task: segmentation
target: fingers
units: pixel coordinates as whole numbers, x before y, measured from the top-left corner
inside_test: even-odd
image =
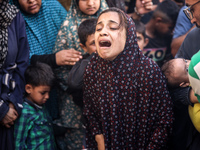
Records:
[[[145,6],[145,9],[151,10],[153,6],[153,4],[150,0],[150,2],[145,3],[144,8]]]
[[[57,65],[73,65],[82,58],[81,52],[77,51],[73,49],[68,49],[70,50],[63,50],[56,53],[56,61]]]

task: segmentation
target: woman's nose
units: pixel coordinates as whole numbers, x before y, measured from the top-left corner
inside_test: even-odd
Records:
[[[104,28],[103,28],[100,33],[101,36],[107,36],[108,34],[107,30]]]
[[[30,3],[34,2],[34,0],[28,0],[28,3]]]
[[[94,1],[95,0],[88,0],[88,5],[91,5],[89,6],[93,5]]]

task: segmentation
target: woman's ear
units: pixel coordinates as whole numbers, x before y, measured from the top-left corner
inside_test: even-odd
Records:
[[[26,93],[30,94],[33,88],[32,85],[28,84],[27,85],[26,83],[25,88]]]
[[[183,82],[178,85],[181,87],[188,87],[190,84],[191,83]]]
[[[149,39],[148,38],[144,38],[144,47],[149,43]]]

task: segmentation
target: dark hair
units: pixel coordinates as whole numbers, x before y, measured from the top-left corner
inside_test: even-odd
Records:
[[[174,1],[170,0],[164,0],[163,2],[159,3],[156,9],[154,10],[153,15],[154,18],[158,16],[162,17],[163,21],[167,22],[171,22],[174,26],[175,25],[177,17],[179,12],[179,8],[177,4]]]
[[[89,18],[91,19],[84,20],[80,25],[78,29],[78,34],[80,41],[81,44],[85,45],[85,44],[87,40],[88,36],[95,33],[96,24],[97,20],[96,18]]]
[[[25,78],[26,84],[29,84],[33,86],[42,86],[40,85],[52,86],[53,84],[54,78],[54,74],[50,66],[44,63],[41,63],[37,62],[37,63],[33,65],[29,65],[25,72]]]
[[[128,25],[127,19],[125,13],[121,10],[115,7],[110,7],[112,8],[107,9],[103,11],[102,11],[97,20],[98,20],[101,15],[105,13],[111,12],[115,12],[118,13],[120,19],[119,30],[121,27],[125,27],[127,33]]]
[[[76,0],[76,5],[79,6],[79,0]]]
[[[136,32],[137,32],[142,34],[145,39],[146,37],[145,30],[145,26],[141,21],[137,20],[134,20],[133,18],[134,24],[135,22]]]
[[[170,88],[174,88],[179,87],[179,86],[181,82],[179,78],[175,78],[174,75],[174,69],[175,69],[173,64],[174,60],[175,59],[172,59],[166,62],[162,65],[161,69],[167,80],[167,83]]]
[[[107,3],[109,7],[116,7],[124,11],[125,13],[125,4],[124,0],[106,0]]]

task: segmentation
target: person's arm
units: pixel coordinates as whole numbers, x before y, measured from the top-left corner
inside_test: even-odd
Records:
[[[195,27],[197,26],[193,26],[190,30],[187,30],[189,31],[185,33],[185,34],[173,39],[171,45],[171,53],[174,58],[177,53],[180,47],[188,33]]]
[[[153,6],[152,0],[141,0],[143,1],[139,0],[136,0],[136,5],[134,9],[134,12],[131,14],[129,14],[132,18],[136,20],[140,20],[143,15],[155,9],[155,6]]]
[[[190,97],[191,87],[177,87],[179,88],[170,89],[170,95],[173,101],[175,102],[179,102],[185,105],[189,105],[193,106],[193,104],[190,100]]]
[[[85,59],[81,60],[75,64],[72,68],[69,73],[68,80],[69,87],[73,89],[82,89],[83,87],[83,77],[85,70],[86,67],[91,58],[92,58],[93,54],[90,55],[90,56]]]
[[[22,113],[20,117],[16,121],[14,127],[14,135],[15,149],[22,150],[26,149],[27,148],[27,144],[26,142],[29,135],[30,137],[29,132],[30,130],[34,124],[30,122],[30,115],[31,114],[27,115],[24,113]]]
[[[17,68],[14,70],[13,74],[13,78],[16,83],[15,85],[16,85],[13,91],[11,93],[10,91],[9,98],[10,102],[13,103],[14,106],[19,115],[20,115],[22,108],[23,98],[25,83],[24,75],[25,71],[28,66],[29,60],[29,47],[27,37],[26,35],[25,24],[24,20],[21,14],[19,13],[18,19],[17,22],[19,28],[17,29],[16,29],[18,36],[17,34],[18,40],[18,52],[15,63],[17,64]]]
[[[189,94],[189,98],[191,103],[199,103],[199,102],[196,96],[195,95],[194,91],[191,89]]]
[[[98,150],[105,150],[105,143],[103,134],[97,134],[96,136],[95,134],[95,139],[97,143]]]
[[[47,54],[45,55],[32,55],[31,60],[30,64],[31,63],[32,64],[36,64],[38,62],[46,63],[47,64],[53,68],[59,67],[58,66],[56,63],[55,54]]]

